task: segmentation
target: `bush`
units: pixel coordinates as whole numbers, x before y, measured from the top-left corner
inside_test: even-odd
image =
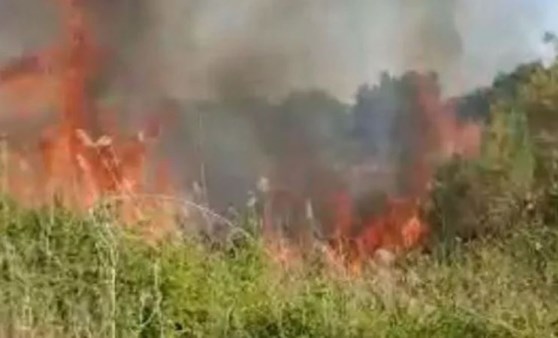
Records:
[[[502,236],[523,219],[526,208],[527,195],[524,187],[517,185],[499,170],[488,168],[478,161],[468,161],[457,158],[440,169],[434,181],[430,199],[426,205],[427,216],[436,243],[447,249],[460,240],[467,240],[479,237],[494,236]]]

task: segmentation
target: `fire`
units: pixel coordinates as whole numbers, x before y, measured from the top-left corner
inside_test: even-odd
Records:
[[[439,94],[424,75],[416,75],[415,79],[417,109],[414,113],[418,115],[416,128],[420,128],[421,137],[412,154],[411,188],[406,196],[388,199],[383,213],[359,220],[355,216],[353,203],[346,193],[340,194],[333,207],[336,211],[334,242],[333,250],[344,257],[351,270],[358,271],[364,258],[371,257],[380,250],[387,250],[393,253],[403,252],[421,246],[429,233],[429,225],[420,217],[420,203],[427,196],[429,184],[432,179],[437,165],[445,159],[456,154],[468,157],[476,156],[480,148],[481,136],[481,129],[478,124],[461,122],[456,115],[455,106],[442,100]]]
[[[82,0],[56,0],[63,22],[64,34],[57,44],[32,55],[26,55],[0,69],[0,103],[3,109],[19,113],[20,118],[33,119],[36,112],[56,111],[56,124],[42,130],[36,144],[2,150],[7,184],[3,185],[6,191],[21,201],[33,205],[49,203],[55,199],[68,207],[84,211],[107,197],[120,196],[122,216],[124,220],[133,222],[145,218],[151,209],[165,209],[162,205],[151,202],[139,203],[136,197],[146,193],[157,194],[173,194],[173,181],[169,180],[168,165],[158,163],[155,175],[159,179],[149,183],[146,178],[150,151],[150,140],[160,135],[160,124],[149,121],[145,131],[132,137],[123,137],[112,120],[113,112],[107,107],[102,107],[90,90],[103,63],[101,50],[97,45]],[[472,157],[478,152],[480,141],[480,126],[459,121],[452,103],[445,102],[426,76],[415,75],[414,80],[416,106],[413,117],[421,136],[414,142],[409,161],[412,170],[407,193],[403,196],[390,196],[383,211],[372,215],[363,215],[356,213],[355,198],[340,184],[333,189],[315,187],[314,195],[320,195],[317,208],[328,213],[328,222],[320,226],[329,230],[327,255],[330,259],[348,265],[351,271],[359,271],[364,260],[383,249],[396,253],[420,246],[428,235],[429,227],[420,215],[420,203],[428,193],[428,187],[438,163],[454,153]],[[285,218],[303,222],[308,196],[304,194],[284,197],[271,194],[263,209],[263,235],[270,242],[280,240],[281,245],[269,247],[281,263],[297,256],[296,251],[282,242],[283,232],[272,227],[274,222],[286,223]],[[155,212],[156,227],[165,231],[173,228],[172,220]],[[296,170],[289,168],[289,176],[296,175]],[[281,218],[274,215],[277,211],[282,213]]]
[[[458,115],[457,102],[443,98],[436,77],[430,74],[409,72],[400,79],[387,79],[385,88],[381,84],[377,92],[373,88],[369,95],[372,102],[364,103],[361,112],[365,111],[371,116],[353,120],[364,125],[361,131],[375,133],[374,127],[367,131],[366,124],[379,122],[372,117],[389,120],[383,127],[392,129],[378,134],[383,139],[374,146],[386,148],[376,152],[379,158],[373,158],[374,151],[365,152],[363,158],[350,160],[337,166],[324,162],[312,144],[304,144],[304,137],[293,131],[293,138],[302,145],[292,146],[276,164],[271,173],[264,226],[267,233],[271,233],[275,241],[279,236],[269,228],[284,227],[284,221],[275,223],[270,215],[283,214],[285,209],[292,215],[290,227],[295,229],[288,236],[295,247],[299,238],[291,234],[308,225],[319,228],[316,236],[327,243],[326,258],[334,266],[344,266],[350,271],[357,273],[362,270],[363,263],[374,260],[379,252],[389,252],[396,255],[424,246],[430,232],[429,226],[421,214],[421,206],[429,195],[431,182],[438,166],[454,155],[473,158],[480,150],[481,128],[479,124],[462,120]],[[310,200],[312,207],[311,217],[304,218],[303,205],[305,200]],[[278,203],[279,196],[284,195],[281,190],[292,192],[289,203]],[[390,93],[388,98],[382,97],[384,89]],[[368,139],[360,144],[369,146],[372,142]],[[307,247],[299,244],[302,250]]]
[[[21,114],[19,118],[35,118],[28,114],[50,110],[57,113],[57,123],[41,131],[38,143],[19,150],[9,148],[6,160],[7,192],[22,202],[34,205],[48,203],[55,199],[68,207],[79,210],[86,210],[104,198],[112,196],[121,196],[123,215],[129,220],[136,220],[145,213],[133,197],[147,192],[146,180],[149,143],[143,133],[130,138],[119,134],[108,118],[103,125],[102,116],[106,115],[107,108],[99,106],[91,92],[91,86],[102,63],[100,50],[97,46],[82,1],[76,0],[56,0],[63,21],[64,35],[56,45],[33,55],[28,55],[12,62],[0,70],[0,100],[5,108]],[[172,185],[163,181],[160,186],[153,187],[150,192],[169,193]]]

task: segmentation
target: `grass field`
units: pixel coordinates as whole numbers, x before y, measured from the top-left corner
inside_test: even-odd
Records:
[[[105,217],[95,216],[77,217],[63,210],[46,209],[39,211],[25,210],[5,201],[0,204],[0,333],[5,337],[547,337],[558,336],[558,228],[525,226],[497,239],[487,238],[457,245],[449,254],[411,255],[389,267],[373,264],[360,276],[353,276],[325,267],[319,256],[312,260],[285,268],[270,260],[259,240],[249,238],[235,248],[212,250],[192,239],[177,239],[157,248],[147,245],[132,234],[122,230]]]

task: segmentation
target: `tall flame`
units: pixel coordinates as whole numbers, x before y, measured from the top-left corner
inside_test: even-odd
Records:
[[[12,62],[0,70],[0,96],[3,104],[19,113],[52,110],[58,113],[57,123],[42,131],[37,145],[20,151],[9,149],[7,163],[8,192],[24,203],[39,204],[48,203],[55,199],[69,207],[81,210],[89,208],[107,196],[117,196],[132,197],[147,191],[146,180],[146,157],[148,153],[148,143],[143,132],[129,139],[117,134],[113,125],[103,125],[100,115],[106,108],[99,106],[91,92],[91,86],[101,65],[100,50],[96,45],[94,35],[88,21],[83,1],[77,0],[56,0],[63,22],[64,34],[57,44],[34,55],[27,55]],[[123,214],[135,218],[142,213],[136,202],[129,199],[123,205]],[[156,192],[169,192],[171,184],[166,182],[154,188]]]
[[[109,120],[100,118],[110,110],[99,105],[91,89],[102,63],[101,53],[88,20],[83,0],[55,0],[60,9],[64,34],[58,43],[35,54],[22,57],[0,69],[0,104],[27,117],[33,112],[51,110],[57,113],[57,123],[42,131],[37,145],[25,148],[4,150],[7,182],[6,191],[25,203],[42,204],[57,199],[65,205],[80,210],[89,208],[107,196],[125,196],[122,211],[126,220],[137,220],[150,208],[158,208],[150,204],[139,206],[133,198],[146,192],[171,193],[173,188],[164,164],[159,164],[154,188],[149,187],[146,180],[149,146],[145,135],[154,137],[159,134],[158,125],[130,138],[123,137]],[[440,99],[439,94],[426,77],[418,75],[414,78],[416,90],[416,119],[422,134],[415,145],[410,159],[412,170],[408,195],[389,198],[384,213],[373,215],[356,215],[354,201],[350,193],[341,189],[334,192],[320,193],[323,200],[332,217],[325,227],[333,228],[328,256],[340,258],[357,271],[363,258],[371,256],[381,249],[397,252],[419,246],[428,234],[428,226],[420,215],[420,203],[425,197],[438,160],[457,153],[469,156],[475,155],[480,143],[480,127],[474,124],[459,122],[454,106]],[[278,198],[266,204],[263,211],[265,237],[282,237],[273,229],[274,209],[290,209],[290,205],[278,207],[283,198]],[[284,261],[293,255],[293,251],[282,243],[275,250]],[[293,203],[306,206],[306,199],[295,195]],[[172,222],[157,218],[157,225],[165,228]],[[296,212],[297,220],[305,212]]]
[[[338,217],[336,237],[338,242],[347,242],[347,238],[351,239],[356,253],[349,257],[353,267],[361,263],[363,257],[369,257],[379,250],[384,249],[396,253],[414,248],[421,245],[429,234],[429,226],[420,216],[420,203],[426,198],[429,191],[429,184],[432,179],[437,165],[445,159],[457,154],[467,157],[476,156],[480,148],[481,136],[481,126],[475,123],[458,121],[455,105],[451,102],[444,102],[436,88],[432,88],[432,84],[425,75],[416,75],[414,79],[417,91],[415,99],[419,105],[414,113],[419,114],[416,128],[420,129],[421,136],[411,155],[411,185],[407,196],[389,199],[383,213],[375,215],[363,220],[354,219],[350,211],[355,209],[351,200],[347,198],[337,199],[336,208]],[[359,229],[355,236],[354,231],[355,225]]]

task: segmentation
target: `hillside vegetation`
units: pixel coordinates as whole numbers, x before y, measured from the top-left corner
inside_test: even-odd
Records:
[[[558,109],[558,63],[547,69],[537,64],[520,67],[515,73],[499,78],[492,87],[463,99],[467,109],[474,111],[477,103],[485,109],[486,127],[482,155],[474,161],[456,159],[440,169],[433,185],[431,199],[424,204],[424,214],[433,228],[432,239],[426,250],[416,251],[392,263],[385,259],[371,260],[360,276],[327,265],[324,255],[317,252],[303,261],[295,260],[285,265],[274,260],[258,235],[246,234],[234,243],[215,248],[194,237],[177,238],[156,246],[148,244],[131,231],[125,230],[102,208],[80,216],[61,208],[47,207],[40,210],[24,209],[5,197],[0,200],[0,334],[6,337],[547,337],[558,336],[558,161],[555,134]]]

